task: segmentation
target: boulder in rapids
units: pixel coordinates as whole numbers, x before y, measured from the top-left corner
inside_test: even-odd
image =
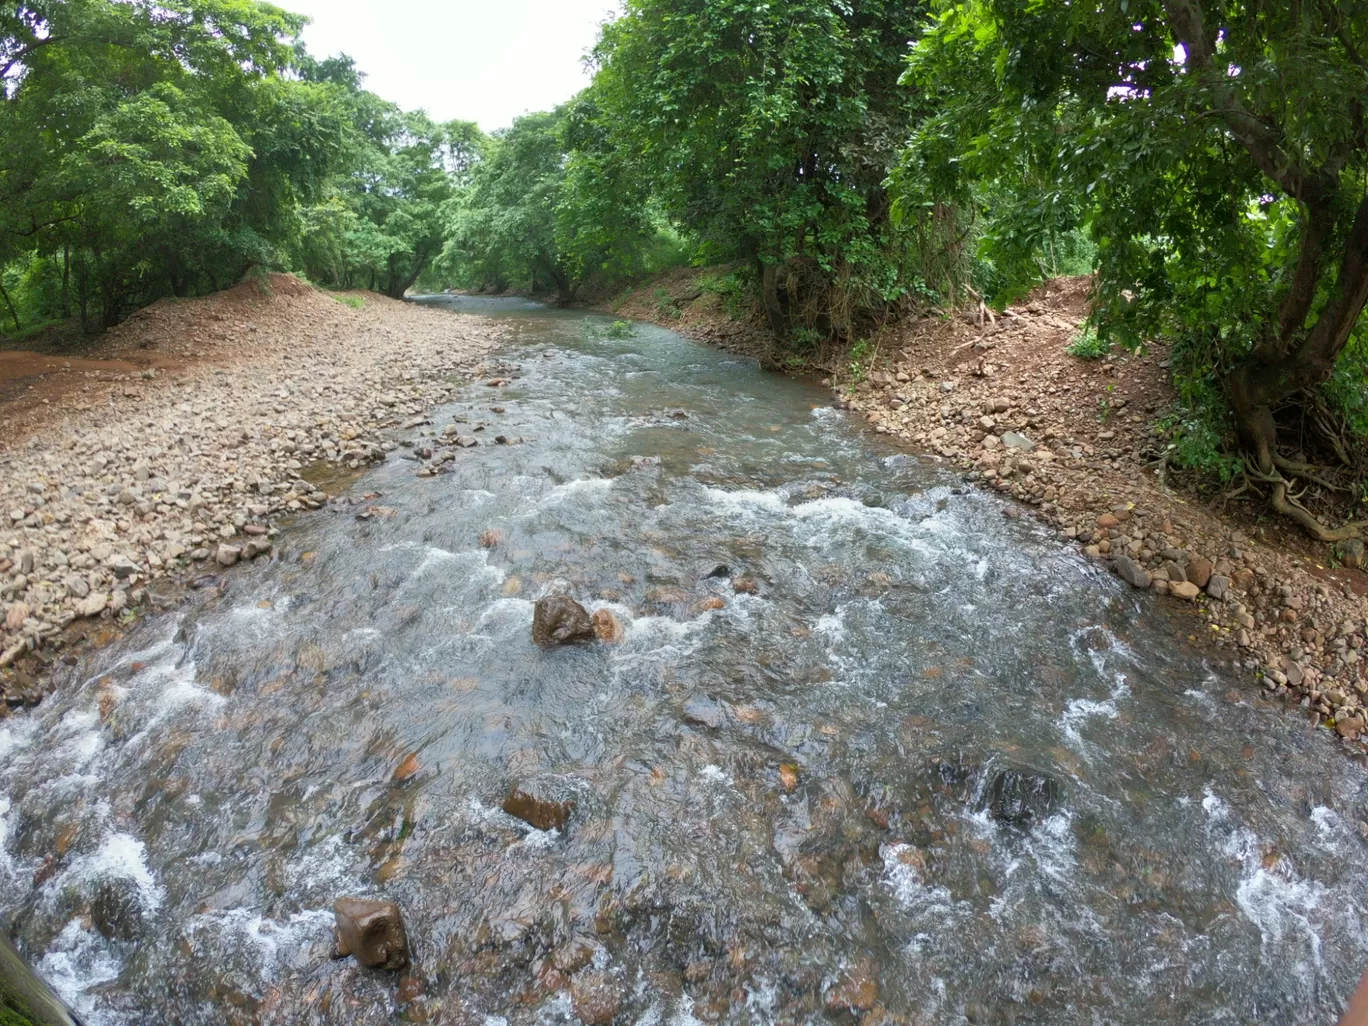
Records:
[[[346,897],[337,900],[334,908],[337,937],[334,956],[340,958],[353,956],[362,966],[397,971],[409,965],[409,947],[405,928],[399,908],[392,902]]]
[[[604,971],[593,970],[579,974],[571,981],[570,992],[573,1014],[586,1026],[609,1026],[618,1015],[625,997],[626,989],[623,983]]]
[[[508,814],[527,823],[539,830],[548,831],[554,829],[564,831],[576,806],[574,800],[556,801],[540,797],[521,787],[513,787],[503,804],[503,810]]]
[[[542,646],[575,644],[594,640],[596,636],[592,620],[586,609],[568,595],[553,595],[538,600],[535,606],[533,625],[533,642]]]
[[[1058,780],[1046,774],[1027,769],[1007,769],[998,772],[990,781],[984,797],[985,806],[994,819],[1025,829],[1050,815],[1064,802],[1065,789]]]

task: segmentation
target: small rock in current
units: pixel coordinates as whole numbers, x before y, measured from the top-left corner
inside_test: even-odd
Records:
[[[553,595],[536,601],[533,625],[533,641],[541,646],[574,644],[595,640],[596,634],[593,623],[587,611],[578,602],[566,595]]]
[[[564,832],[577,804],[572,800],[558,802],[537,797],[520,787],[513,787],[502,806],[504,812],[540,830],[547,831],[554,829]]]
[[[353,898],[342,898],[337,900],[334,907],[337,941],[334,953],[339,958],[354,956],[360,964],[369,968],[380,968],[393,971],[405,968],[409,963],[408,943],[404,924],[398,907],[392,902]]]
[[[719,703],[705,696],[696,696],[687,701],[684,706],[682,715],[684,722],[707,727],[713,729],[719,729],[725,722],[725,710]]]
[[[586,1026],[609,1026],[619,1013],[625,996],[625,989],[622,983],[606,972],[595,970],[578,974],[571,982],[570,992],[573,1014]]]
[[[619,619],[609,610],[604,608],[595,611],[591,618],[594,633],[600,641],[609,644],[619,644],[625,639],[625,629]]]

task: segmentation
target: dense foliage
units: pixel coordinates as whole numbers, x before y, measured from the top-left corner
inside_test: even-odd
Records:
[[[726,263],[729,304],[763,312],[781,345],[864,345],[873,329],[910,308],[949,307],[968,291],[1000,305],[1056,273],[1097,271],[1087,356],[1115,345],[1170,344],[1184,406],[1168,420],[1181,459],[1254,486],[1320,538],[1334,538],[1295,499],[1294,479],[1322,489],[1368,480],[1368,333],[1359,325],[1368,292],[1368,0],[919,0],[628,0],[592,51],[593,85],[554,111],[531,114],[488,136],[468,122],[437,123],[370,94],[349,58],[315,59],[299,44],[300,19],[259,0],[37,0],[0,13],[0,311],[16,330],[73,314],[94,331],[154,298],[220,289],[256,266],[297,269],[328,288],[373,288],[397,297],[414,288],[532,289],[563,301],[679,262]]]
[[[1097,246],[1096,323],[1101,335],[1136,344],[1162,337],[1174,342],[1178,381],[1188,399],[1189,433],[1208,440],[1236,439],[1245,458],[1238,462],[1209,446],[1205,458],[1268,488],[1273,505],[1322,538],[1332,537],[1289,494],[1289,479],[1321,480],[1306,464],[1308,453],[1361,467],[1365,354],[1359,318],[1368,296],[1368,154],[1364,106],[1368,99],[1368,4],[1360,0],[1138,0],[1085,7],[1062,0],[970,0],[938,4],[936,23],[913,53],[908,80],[932,98],[938,113],[920,123],[897,178],[902,203],[932,198],[986,211],[994,221],[987,238],[1007,293],[1031,283],[1044,242],[1083,226]]]

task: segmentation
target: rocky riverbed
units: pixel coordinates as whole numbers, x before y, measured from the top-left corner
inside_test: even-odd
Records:
[[[278,520],[318,509],[328,501],[326,467],[343,472],[368,465],[395,447],[385,432],[414,421],[484,369],[480,364],[500,342],[503,328],[369,295],[343,303],[288,276],[276,276],[201,300],[159,303],[111,333],[98,347],[112,371],[49,358],[50,372],[21,386],[9,405],[22,409],[0,446],[0,615],[0,714],[42,698],[42,664],[81,634],[80,626],[131,618],[176,590],[171,582],[207,574],[270,552]],[[444,460],[480,441],[455,435],[444,440]]]
[[[1099,360],[1082,360],[1066,351],[1088,318],[1088,278],[1056,279],[1001,315],[979,308],[896,323],[877,335],[857,375],[846,357],[829,364],[835,371],[826,381],[842,405],[864,417],[872,430],[963,472],[966,481],[1016,499],[1024,512],[1056,527],[1064,539],[1106,565],[1135,588],[1168,595],[1192,615],[1192,640],[1203,636],[1229,651],[1230,662],[1263,689],[1342,737],[1354,752],[1368,751],[1359,739],[1368,729],[1368,677],[1365,672],[1368,611],[1364,545],[1356,540],[1334,549],[1311,544],[1290,525],[1251,502],[1212,503],[1167,474],[1164,440],[1155,427],[1177,405],[1164,346],[1137,355],[1116,349]],[[670,326],[692,338],[777,361],[756,322],[734,320],[711,292],[698,287],[699,271],[667,275],[618,300],[613,309]]]

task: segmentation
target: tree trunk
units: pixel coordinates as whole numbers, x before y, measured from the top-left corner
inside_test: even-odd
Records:
[[[1262,346],[1227,376],[1226,390],[1242,442],[1250,452],[1258,477],[1272,478],[1289,463],[1277,452],[1277,429],[1273,411],[1275,406],[1297,393],[1328,380],[1368,301],[1368,198],[1363,199],[1346,241],[1335,284],[1328,302],[1308,332],[1302,327],[1316,295],[1320,272],[1312,275],[1308,267],[1321,268],[1324,244],[1330,230],[1319,228],[1315,213],[1308,220],[1293,283],[1280,312],[1280,336],[1275,346]],[[1301,507],[1288,502],[1286,484],[1273,483],[1272,505],[1276,510],[1297,520],[1313,537],[1329,543],[1357,535],[1356,527],[1329,531]]]
[[[789,334],[791,323],[788,313],[780,297],[779,278],[780,266],[759,261],[759,269],[763,302],[770,326],[777,337],[784,338]]]
[[[0,293],[7,307],[14,324],[16,332],[22,331],[22,324],[12,301],[7,290],[4,288],[3,283],[0,283]]]
[[[63,245],[63,270],[61,300],[61,313],[64,318],[71,318],[71,311],[69,293],[70,263],[70,245]]]

